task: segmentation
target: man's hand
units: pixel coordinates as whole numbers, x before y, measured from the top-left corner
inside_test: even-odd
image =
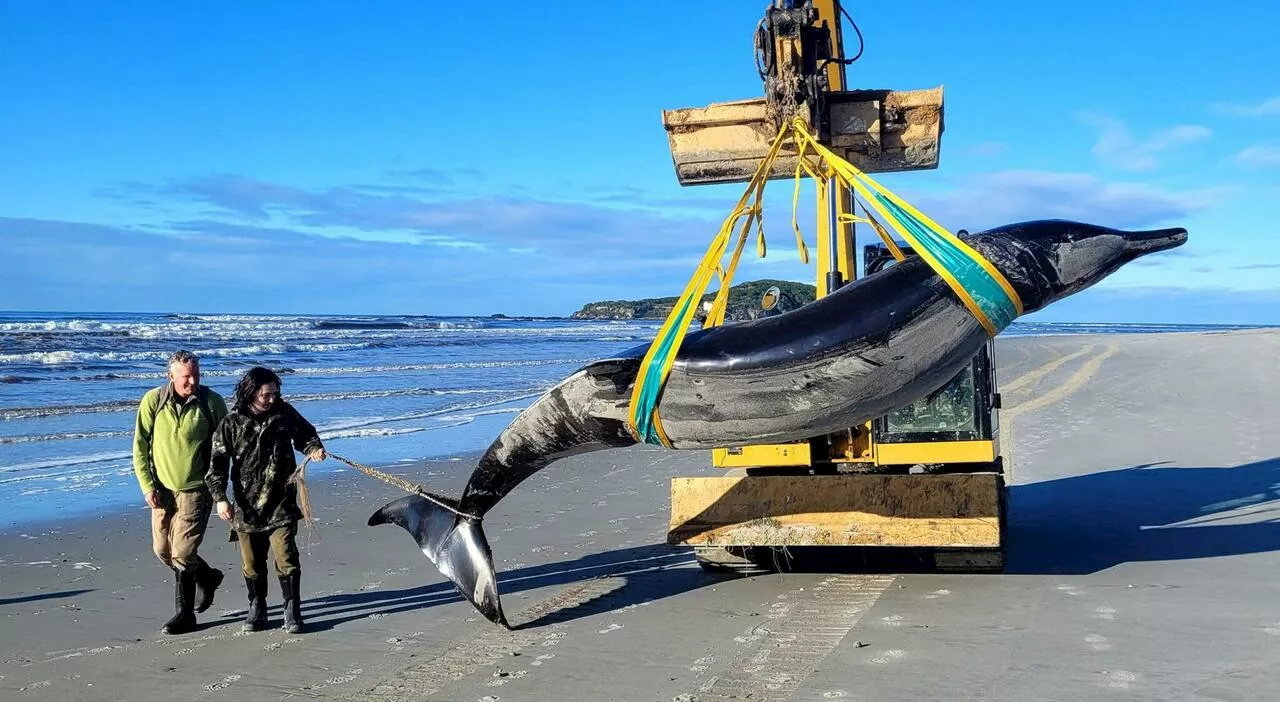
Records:
[[[160,500],[160,495],[158,490],[153,490],[144,494],[146,505],[152,509],[161,509],[162,507]]]
[[[307,456],[313,461],[317,461],[317,462],[325,460],[327,455],[323,447],[315,449]]]
[[[216,507],[217,514],[222,520],[230,522],[232,516],[230,505],[226,500],[217,502]]]

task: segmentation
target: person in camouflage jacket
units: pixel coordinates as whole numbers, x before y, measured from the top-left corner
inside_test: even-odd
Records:
[[[292,634],[304,629],[300,611],[300,563],[296,542],[297,524],[302,515],[297,503],[297,488],[292,479],[297,469],[294,449],[307,455],[313,460],[324,460],[326,453],[314,426],[280,396],[281,381],[278,375],[266,368],[256,366],[245,373],[236,386],[234,408],[219,425],[213,437],[211,466],[205,478],[219,517],[230,523],[241,550],[242,568],[250,602],[243,630],[256,631],[266,627],[267,551],[272,551],[284,601],[285,628]],[[230,501],[228,497],[229,484],[233,485]]]

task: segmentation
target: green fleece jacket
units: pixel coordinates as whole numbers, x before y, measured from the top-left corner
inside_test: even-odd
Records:
[[[212,438],[217,425],[229,412],[222,397],[211,389],[203,388],[207,393],[207,402],[213,421],[212,427],[201,410],[194,394],[184,404],[170,391],[170,400],[157,413],[156,408],[164,387],[149,390],[141,400],[136,418],[133,451],[135,475],[144,494],[160,487],[173,491],[187,491],[202,487],[210,463]],[[157,486],[153,478],[153,469],[161,484]]]

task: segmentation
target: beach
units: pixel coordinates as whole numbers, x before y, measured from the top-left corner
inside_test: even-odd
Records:
[[[1272,518],[1280,475],[1280,437],[1273,428],[1280,396],[1280,330],[1225,330],[1206,332],[1001,337],[997,341],[1003,449],[1011,483],[1007,571],[997,575],[873,572],[799,572],[736,579],[699,569],[688,549],[665,546],[671,477],[715,474],[708,453],[639,447],[567,458],[532,477],[485,519],[512,632],[490,624],[461,599],[400,528],[365,526],[369,514],[404,492],[351,470],[319,472],[311,486],[319,534],[301,532],[304,635],[280,631],[279,587],[270,581],[271,630],[240,634],[245,597],[236,548],[215,518],[200,553],[228,576],[196,633],[165,638],[158,628],[172,612],[172,577],[150,552],[148,515],[140,499],[65,518],[5,524],[0,531],[0,698],[18,700],[322,699],[439,700],[890,700],[1269,699],[1279,680],[1280,603],[1274,597],[1280,530]],[[458,494],[473,464],[474,451],[392,466],[388,469],[443,494]]]

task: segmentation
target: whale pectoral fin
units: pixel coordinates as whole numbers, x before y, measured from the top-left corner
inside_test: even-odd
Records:
[[[413,537],[429,560],[448,578],[455,584],[461,594],[488,619],[509,629],[497,591],[491,551],[479,520],[459,516],[454,512],[419,495],[411,495],[386,504],[369,518],[368,525],[393,524],[403,527]],[[455,504],[449,500],[441,500],[447,504]]]

